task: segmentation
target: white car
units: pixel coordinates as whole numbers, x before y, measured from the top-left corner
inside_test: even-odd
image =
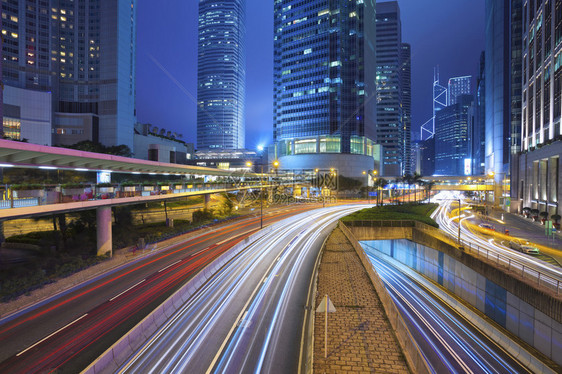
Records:
[[[539,249],[534,246],[530,245],[528,242],[523,244],[514,241],[510,241],[509,243],[509,247],[513,249],[517,250],[523,253],[530,254],[539,254]]]

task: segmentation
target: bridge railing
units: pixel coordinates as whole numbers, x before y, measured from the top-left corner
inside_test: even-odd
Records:
[[[344,224],[349,227],[410,227],[418,229],[433,237],[474,256],[505,270],[522,278],[530,281],[535,284],[540,288],[548,289],[558,295],[562,295],[562,282],[560,277],[556,277],[546,273],[530,263],[526,263],[501,253],[496,250],[492,250],[464,240],[459,243],[458,239],[446,233],[441,230],[416,221],[400,220],[393,221],[369,220],[346,221]]]
[[[45,186],[37,189],[23,189],[17,190],[8,185],[3,186],[0,190],[0,209],[6,209],[75,202],[90,200],[115,199],[145,196],[164,195],[223,190],[235,190],[241,188],[245,189],[252,188],[268,188],[273,186],[269,184],[262,185],[258,182],[247,182],[245,183],[201,183],[197,184],[189,183],[184,183],[180,185],[133,185],[121,185],[117,184],[109,186],[98,186],[94,184],[85,184],[81,187],[64,188],[60,185]]]

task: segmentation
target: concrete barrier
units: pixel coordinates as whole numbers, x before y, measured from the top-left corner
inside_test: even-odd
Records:
[[[340,223],[339,227],[344,234],[348,239],[354,248],[367,272],[372,283],[383,305],[386,314],[396,334],[399,343],[407,360],[409,366],[413,372],[421,374],[431,373],[430,368],[421,351],[411,334],[406,324],[382,281],[374,269],[371,263],[368,259],[363,249],[357,240],[346,226]]]
[[[113,373],[127,361],[127,359],[152,337],[155,333],[167,323],[170,317],[182,307],[196,291],[214,275],[216,271],[238,254],[246,247],[260,237],[274,230],[279,224],[275,224],[267,227],[254,234],[237,244],[221,255],[197,274],[179,290],[169,297],[158,307],[141,321],[119,340],[109,348],[85,369],[81,372],[84,374],[90,374]],[[180,299],[184,302],[178,307],[178,300]],[[223,263],[219,267],[217,263]]]

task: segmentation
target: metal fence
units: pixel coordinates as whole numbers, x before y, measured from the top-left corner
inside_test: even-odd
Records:
[[[0,201],[0,209],[16,208],[27,207],[37,206],[40,205],[40,198],[23,198],[19,199],[1,200]]]

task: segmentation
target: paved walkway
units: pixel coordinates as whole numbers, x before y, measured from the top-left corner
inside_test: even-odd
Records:
[[[375,290],[369,279],[366,271],[350,243],[340,230],[336,229],[326,243],[318,276],[318,290],[315,304],[317,307],[327,293],[336,308],[336,313],[328,313],[328,358],[324,359],[324,313],[316,313],[314,332],[314,373],[410,373],[398,342]]]

